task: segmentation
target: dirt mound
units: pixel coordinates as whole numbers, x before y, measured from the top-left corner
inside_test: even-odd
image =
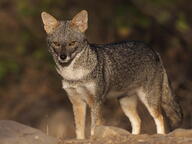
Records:
[[[130,134],[129,132],[123,129],[115,127],[107,126],[100,126],[96,128],[95,132],[95,136],[91,137],[90,139],[80,140],[75,139],[65,140],[58,139],[47,135],[40,131],[40,130],[32,128],[16,122],[7,120],[1,120],[0,123],[0,143],[3,144],[36,144],[192,144],[192,130],[182,129],[178,129],[168,134],[164,135],[146,135],[148,134],[134,135]]]
[[[165,135],[161,135],[157,134],[153,135],[144,134],[138,135],[133,135],[126,131],[122,129],[114,127],[102,126],[96,129],[96,135],[92,138],[89,140],[65,140],[59,143],[60,144],[192,144],[192,130],[180,129],[178,129],[170,133]]]

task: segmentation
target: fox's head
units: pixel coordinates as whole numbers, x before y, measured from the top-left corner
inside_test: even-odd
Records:
[[[88,14],[86,10],[83,10],[77,14],[72,20],[60,21],[55,18],[49,14],[45,12],[42,12],[41,15],[44,26],[44,28],[47,34],[47,38],[49,50],[53,56],[55,61],[60,64],[63,65],[69,64],[77,54],[83,50],[87,45],[87,41],[85,35],[86,34],[84,34],[88,27]]]

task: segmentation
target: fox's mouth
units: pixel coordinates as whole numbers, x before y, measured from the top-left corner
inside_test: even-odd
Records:
[[[61,56],[58,56],[57,58],[60,65],[64,67],[65,66],[69,66],[74,59],[77,54],[78,53],[75,54],[70,56],[66,56],[66,58],[64,59],[61,58]]]
[[[59,55],[61,56],[58,56],[58,61],[62,63],[68,63],[70,61],[71,57],[63,55]]]
[[[64,59],[64,60],[59,57],[58,56],[58,61],[61,66],[67,66],[72,62],[73,58],[68,58]]]

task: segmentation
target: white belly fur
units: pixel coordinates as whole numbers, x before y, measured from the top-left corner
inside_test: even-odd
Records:
[[[114,90],[110,91],[109,92],[106,97],[110,99],[112,98],[116,98],[125,94],[125,92],[123,91],[112,91]]]

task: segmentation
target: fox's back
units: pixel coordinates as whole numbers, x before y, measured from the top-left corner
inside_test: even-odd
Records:
[[[108,81],[109,79],[109,85],[110,89],[114,89],[121,90],[129,88],[131,89],[136,88],[142,85],[145,85],[151,81],[156,75],[156,74],[160,74],[162,72],[162,68],[160,59],[157,53],[147,45],[145,43],[137,41],[122,41],[124,42],[115,43],[100,45],[93,45],[96,49],[99,56],[100,57],[102,58],[104,67],[103,68],[105,71],[105,76]]]

